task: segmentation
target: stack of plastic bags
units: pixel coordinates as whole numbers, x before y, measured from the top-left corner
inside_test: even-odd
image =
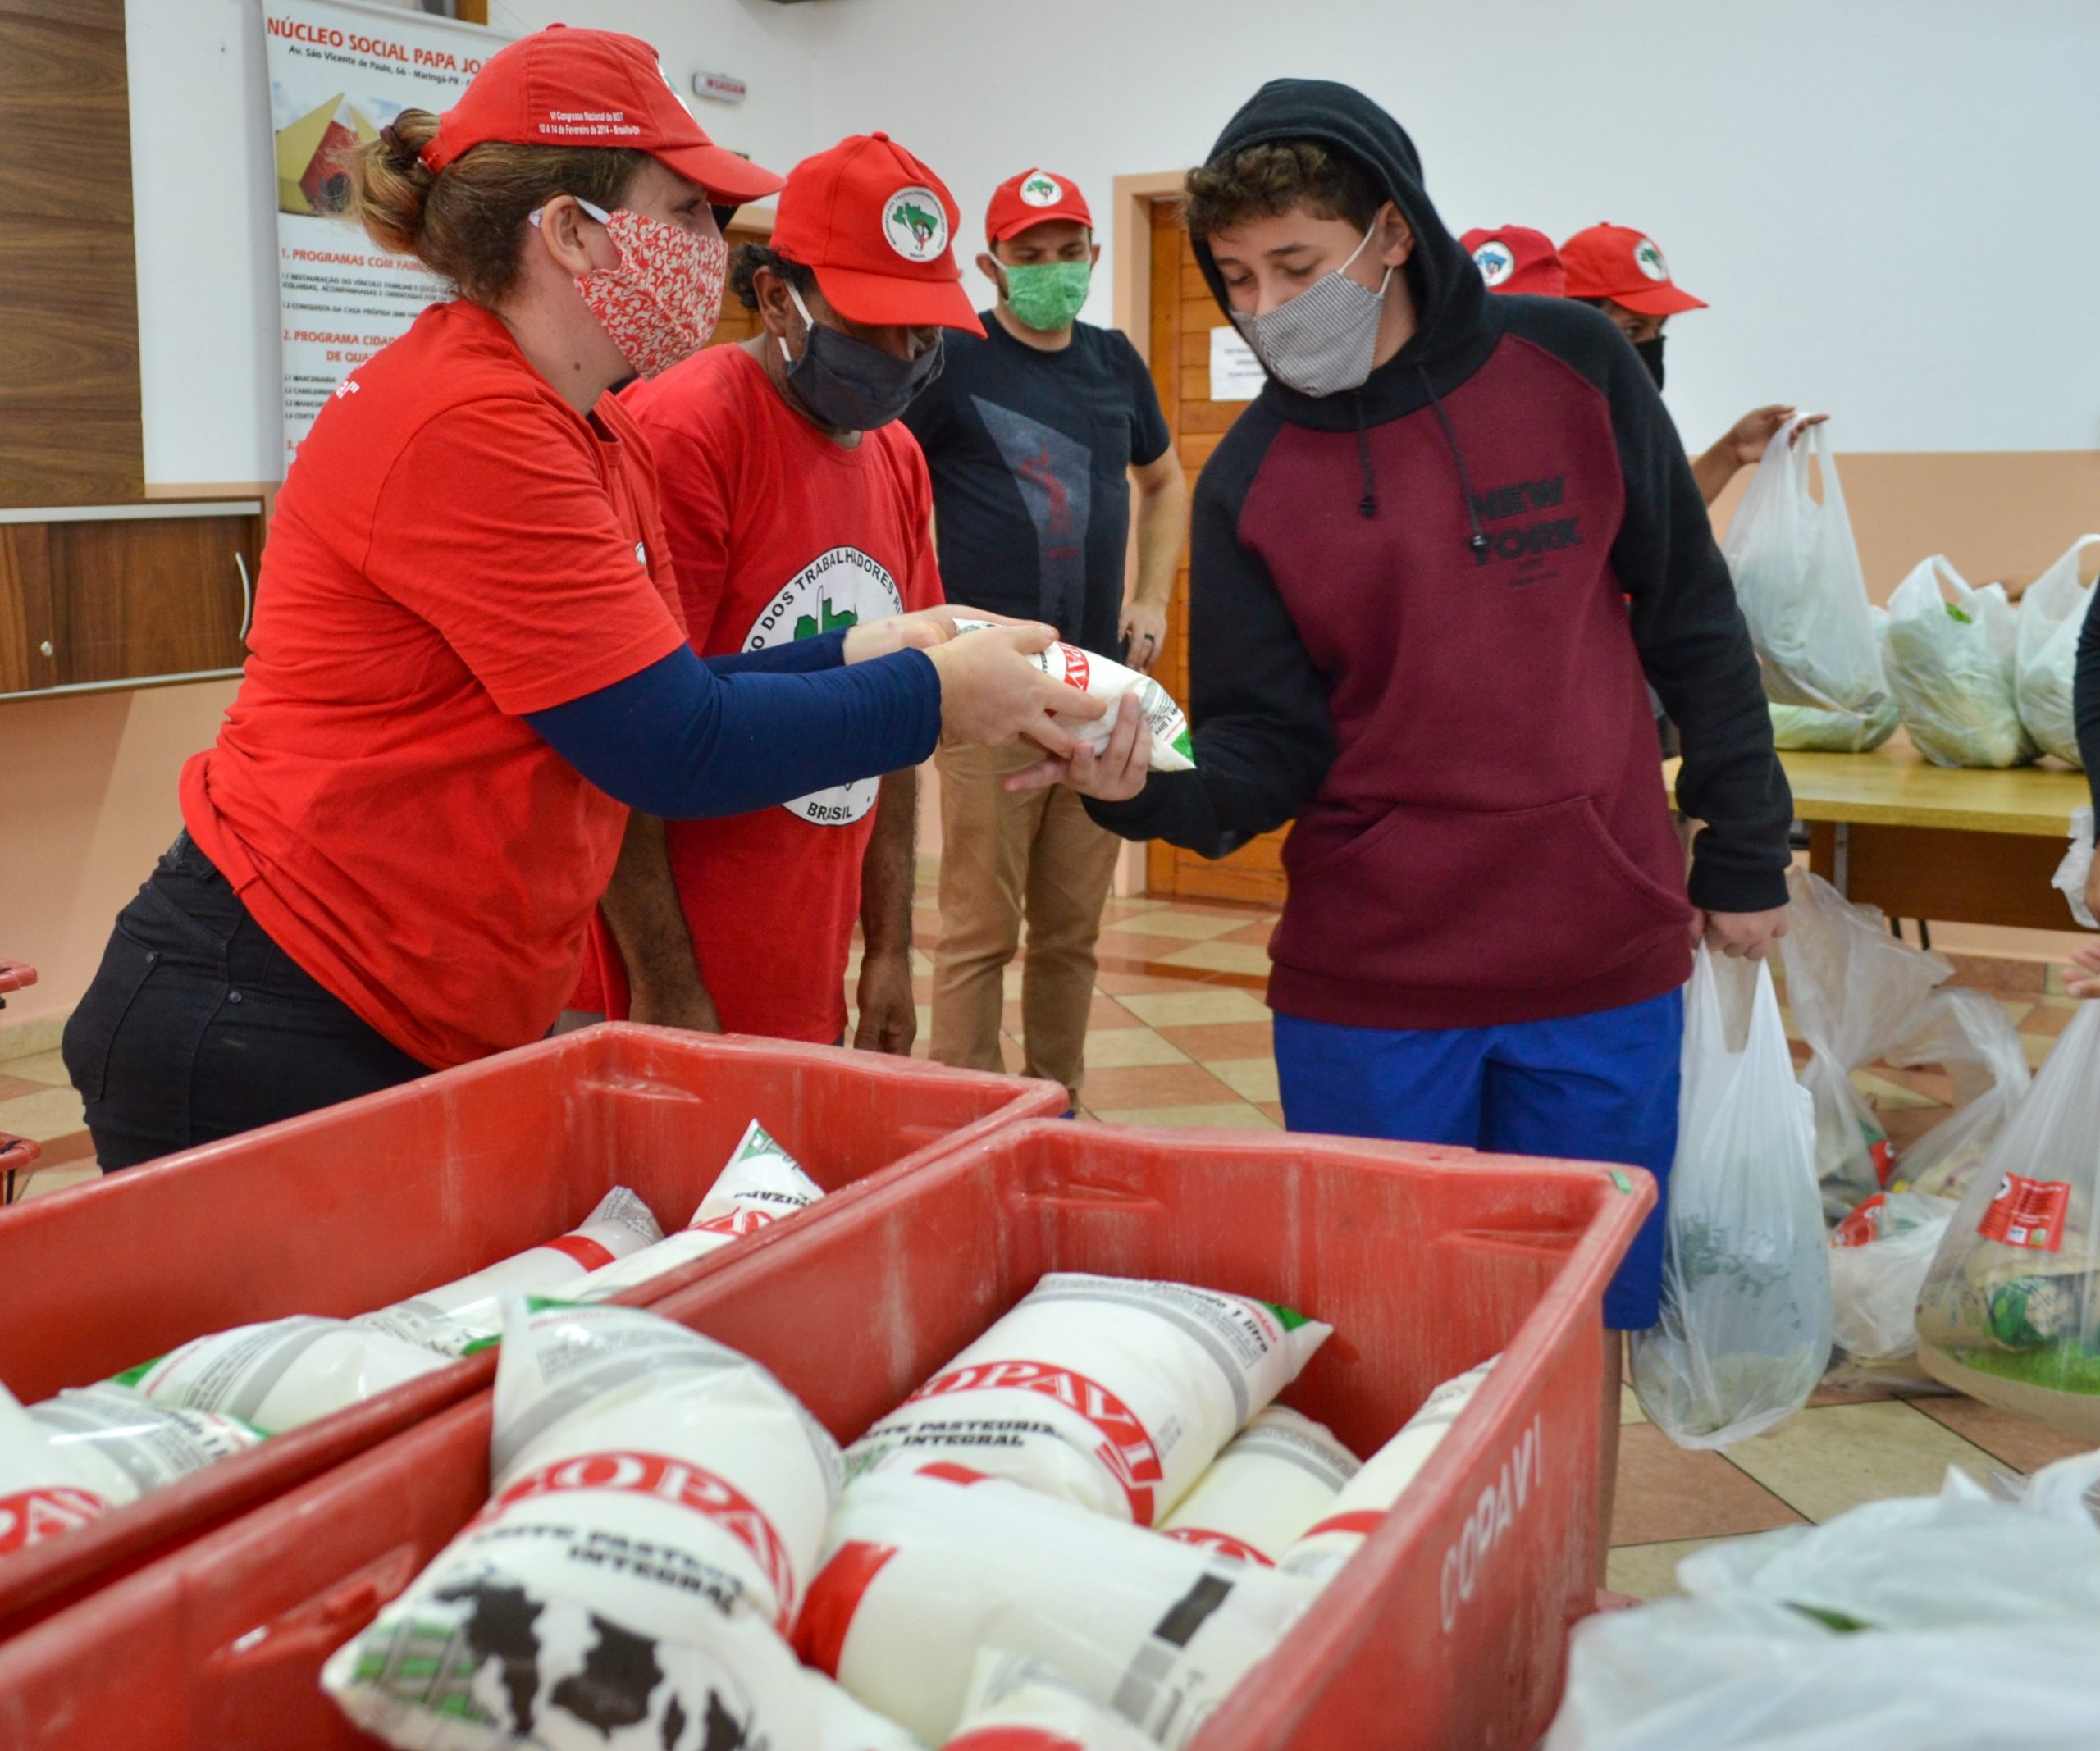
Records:
[[[1988,768],[2011,768],[2035,759],[2039,750],[2022,723],[2016,691],[2016,657],[2020,636],[2015,611],[2002,585],[1971,587],[1942,554],[1921,561],[1891,595],[1883,632],[1883,663],[1912,741],[1927,759],[1941,766]]]
[[[2019,606],[2016,693],[2018,714],[2029,734],[2043,751],[2082,768],[2075,728],[2074,686],[2079,641],[2098,591],[2079,582],[2080,559],[2088,547],[2100,545],[2100,536],[2086,535],[2079,540],[2022,594]]]
[[[1679,1563],[1678,1577],[1687,1596],[1591,1617],[1573,1631],[1567,1691],[1542,1751],[2069,1751],[2100,1743],[2100,1536],[2084,1498],[2100,1476],[2100,1453],[2063,1461],[2036,1475],[2017,1504],[1994,1500],[1962,1473],[1950,1471],[1940,1496],[1872,1502],[1817,1526],[1787,1529],[1701,1550]]]
[[[2100,1003],[2081,1004],[1961,1199],[1929,1271],[1917,1310],[1920,1361],[1931,1376],[1973,1397],[2043,1420],[2089,1440],[2100,1441]]]
[[[1898,722],[1896,701],[1885,678],[1864,577],[1824,424],[1803,430],[1794,425],[1774,435],[1721,544],[1760,662],[1778,748],[1860,752],[1879,746]],[[1819,504],[1810,488],[1811,465],[1820,470],[1824,496]]]

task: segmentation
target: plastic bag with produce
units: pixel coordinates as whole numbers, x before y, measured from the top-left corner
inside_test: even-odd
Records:
[[[1875,1193],[1847,1216],[1833,1234],[1830,1258],[1834,1342],[1857,1369],[1867,1370],[1915,1355],[1917,1342],[1916,1305],[1928,1270],[1956,1206],[1954,1200],[1909,1192]]]
[[[2004,768],[2031,762],[2039,751],[2021,723],[2016,699],[2016,650],[2020,636],[2015,612],[2001,584],[1973,588],[1942,554],[1921,562],[1896,589],[1890,600],[1883,636],[1884,667],[1914,745],[1933,764],[1956,768]]]
[[[2080,559],[2087,547],[2100,545],[2100,534],[2083,536],[2022,594],[2018,609],[2016,700],[2021,722],[2042,750],[2080,768],[2083,764],[2076,734],[2074,692],[2078,646],[2091,604],[2100,590],[2079,584]]]
[[[2079,1005],[1963,1197],[1930,1270],[1917,1310],[1920,1361],[1933,1377],[1975,1398],[2043,1420],[2087,1440],[2100,1441],[2100,1003]]]
[[[1721,543],[1760,662],[1778,746],[1782,749],[1864,751],[1885,741],[1897,723],[1897,704],[1884,677],[1861,568],[1824,424],[1801,431],[1796,423],[1775,432]],[[1811,464],[1820,470],[1824,497],[1819,504],[1810,487]]]
[[[1682,1447],[1721,1448],[1772,1427],[1799,1410],[1821,1378],[1831,1351],[1830,1282],[1809,1095],[1796,1078],[1769,966],[1720,960],[1702,946],[1687,993],[1679,1141],[1670,1181],[1659,1324],[1631,1338],[1632,1384],[1647,1417]]]

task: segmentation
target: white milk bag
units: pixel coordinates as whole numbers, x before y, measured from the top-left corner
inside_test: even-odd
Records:
[[[89,1524],[114,1505],[94,1489],[79,1467],[52,1448],[44,1430],[3,1387],[0,1385],[0,1564],[7,1557]]]
[[[1273,1566],[1285,1550],[1331,1512],[1339,1493],[1361,1468],[1358,1459],[1323,1425],[1284,1406],[1272,1405],[1258,1414],[1229,1444],[1160,1525],[1163,1533],[1226,1557]]]
[[[1053,1272],[897,1410],[880,1419],[847,1451],[848,1475],[951,1461],[1071,1501],[1095,1512],[1149,1527],[1176,1504],[1236,1432],[1295,1378],[1331,1328],[1254,1299],[1180,1284]]]
[[[973,1670],[960,1725],[941,1751],[1153,1751],[1153,1741],[1129,1721],[1091,1698],[1045,1661],[996,1648],[979,1653]]]
[[[98,1495],[113,1505],[129,1502],[266,1439],[262,1430],[230,1415],[154,1402],[139,1392],[110,1381],[83,1388],[66,1390],[30,1408],[28,1415],[39,1425],[57,1453],[81,1475]]]
[[[346,1320],[297,1315],[201,1337],[116,1376],[116,1382],[162,1403],[235,1417],[269,1434],[277,1434],[365,1401],[418,1376],[449,1366],[449,1358],[418,1343]]]

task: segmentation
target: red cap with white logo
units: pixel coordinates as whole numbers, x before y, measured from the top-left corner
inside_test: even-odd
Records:
[[[1562,243],[1559,253],[1567,278],[1566,296],[1580,299],[1607,299],[1639,314],[1663,317],[1708,306],[1674,284],[1662,251],[1646,234],[1626,227],[1602,223],[1578,232]]]
[[[1566,295],[1567,276],[1559,255],[1547,235],[1521,226],[1504,226],[1493,230],[1477,229],[1467,231],[1460,240],[1491,290],[1507,294],[1528,294],[1555,297]]]
[[[945,185],[921,162],[880,133],[851,136],[795,166],[780,197],[770,246],[788,259],[812,269],[825,299],[842,317],[861,324],[949,327],[981,335],[984,331],[964,291],[952,245],[960,211]]]
[[[1039,224],[1052,221],[1072,221],[1092,228],[1093,221],[1087,203],[1072,180],[1037,167],[1002,183],[991,197],[986,217],[986,237],[995,244]]]
[[[673,90],[653,48],[632,35],[555,25],[509,43],[492,56],[441,121],[436,135],[420,154],[427,169],[438,173],[476,145],[492,142],[529,146],[617,148],[646,152],[678,175],[703,187],[718,204],[737,204],[774,194],[785,179],[712,142]]]

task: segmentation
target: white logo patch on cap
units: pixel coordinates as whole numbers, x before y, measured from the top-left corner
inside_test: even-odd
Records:
[[[1019,189],[1020,198],[1025,204],[1037,207],[1047,207],[1056,204],[1064,198],[1065,190],[1057,180],[1047,174],[1039,171],[1032,173],[1022,181]]]
[[[1668,281],[1670,276],[1663,253],[1652,239],[1643,236],[1636,246],[1633,253],[1636,264],[1648,278],[1659,282]]]
[[[895,252],[909,262],[921,262],[936,258],[948,247],[948,226],[943,203],[930,188],[912,185],[899,190],[885,202],[882,215],[885,236]]]
[[[1507,244],[1492,240],[1481,244],[1474,251],[1472,258],[1486,285],[1491,288],[1499,285],[1509,278],[1515,267],[1513,254]]]

